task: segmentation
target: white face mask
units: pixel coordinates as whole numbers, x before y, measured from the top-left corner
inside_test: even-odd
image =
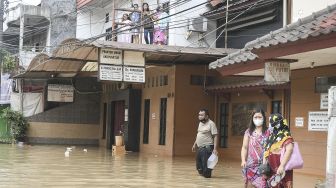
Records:
[[[258,126],[262,126],[263,122],[263,119],[253,119],[253,121],[255,125],[255,126],[260,127]]]

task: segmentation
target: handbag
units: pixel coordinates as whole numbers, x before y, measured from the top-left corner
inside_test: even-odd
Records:
[[[290,158],[285,166],[285,171],[296,169],[300,169],[303,168],[303,164],[304,162],[298,146],[298,143],[296,142],[294,142],[293,152],[292,153],[290,157]],[[286,150],[284,146],[281,152],[280,161],[282,161]]]

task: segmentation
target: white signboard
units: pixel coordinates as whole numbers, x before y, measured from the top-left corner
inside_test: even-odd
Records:
[[[295,120],[295,126],[298,127],[303,127],[304,125],[304,118],[302,117],[296,117]]]
[[[48,101],[61,102],[73,102],[74,96],[74,89],[72,85],[66,85],[52,84],[48,84],[48,95],[47,97]]]
[[[290,67],[289,63],[283,62],[266,62],[265,65],[265,76],[264,78],[266,82],[289,82]]]
[[[124,65],[129,66],[143,66],[145,65],[145,61],[144,54],[143,52],[125,51],[124,52]]]
[[[145,68],[141,67],[124,67],[124,81],[127,82],[136,82],[145,83]]]
[[[309,112],[309,117],[308,130],[311,131],[327,131],[328,129],[328,122],[329,124],[328,116],[328,112],[326,111],[317,111],[313,112]]]
[[[100,65],[99,70],[99,78],[100,80],[115,81],[122,81],[122,66],[106,65]]]
[[[320,100],[320,109],[328,109],[328,93],[321,93]]]
[[[117,50],[109,48],[100,48],[100,64],[107,64],[122,65],[122,50]]]

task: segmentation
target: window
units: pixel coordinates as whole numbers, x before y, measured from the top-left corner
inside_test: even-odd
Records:
[[[105,37],[106,42],[107,41],[111,41],[112,39],[112,27],[111,27],[107,29],[106,28],[106,33],[108,33]]]
[[[143,144],[148,144],[149,136],[149,127],[150,111],[150,99],[145,99],[144,104],[144,120],[143,137]]]
[[[105,23],[108,23],[109,21],[109,13],[106,13],[105,19]]]
[[[168,85],[168,75],[161,75],[160,78],[160,86],[163,86]]]
[[[201,75],[191,75],[190,80],[190,84],[193,85],[197,85],[202,86],[204,83],[204,79],[205,77]],[[213,83],[214,82],[213,80],[214,78],[210,76],[206,76],[205,84],[208,85]]]
[[[159,135],[160,133],[159,140],[159,145],[165,145],[166,135],[166,120],[167,104],[167,98],[161,98],[160,105],[160,130]]]
[[[329,77],[316,77],[315,80],[315,92],[318,93],[328,93],[328,88],[329,90],[330,86],[336,85],[336,76],[331,76]]]
[[[102,139],[105,139],[106,137],[106,128],[107,114],[107,103],[104,103],[103,116],[103,128]]]
[[[227,148],[228,132],[228,128],[229,110],[228,106],[229,107],[228,103],[221,103],[220,106],[220,147],[223,148]]]
[[[272,113],[282,113],[282,101],[272,101]]]

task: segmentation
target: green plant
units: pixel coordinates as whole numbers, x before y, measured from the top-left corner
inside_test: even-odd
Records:
[[[24,140],[26,136],[26,132],[28,128],[29,124],[27,119],[20,113],[16,111],[11,110],[10,107],[8,107],[4,109],[2,115],[1,115],[7,122],[8,125],[9,123],[11,130],[12,131],[10,131],[13,138],[17,141],[24,141]]]
[[[2,61],[2,66],[3,72],[7,72],[10,73],[14,72],[18,64],[17,61],[16,61],[14,56],[13,56],[8,52],[4,50],[2,50],[1,49],[0,54]]]

